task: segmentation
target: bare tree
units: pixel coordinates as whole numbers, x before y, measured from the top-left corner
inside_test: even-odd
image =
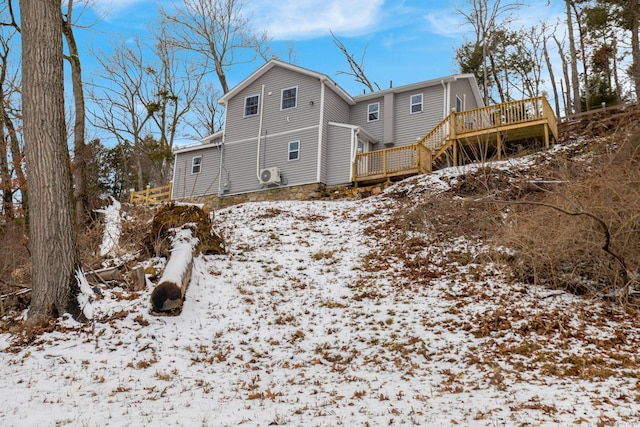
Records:
[[[582,109],[581,108],[580,91],[579,82],[577,54],[573,25],[573,19],[571,10],[573,1],[571,0],[565,0],[566,9],[567,27],[569,42],[571,76],[571,83],[572,93],[570,97],[568,97],[569,101],[569,106],[573,108],[573,113],[580,113]]]
[[[86,119],[84,91],[80,58],[78,49],[73,30],[73,8],[74,4],[73,0],[68,0],[66,12],[62,17],[62,30],[68,49],[68,54],[65,58],[71,66],[71,76],[74,106],[73,112],[74,116],[73,136],[74,146],[74,181],[76,217],[79,223],[85,220],[89,212],[89,198],[87,192],[87,172],[86,167],[87,163],[85,141],[85,125]]]
[[[32,277],[32,299],[28,317],[35,323],[69,312],[76,318],[82,317],[77,297],[79,290],[77,276],[80,266],[73,211],[70,159],[65,134],[63,49],[62,44],[60,2],[55,0],[43,1],[20,0],[21,29],[22,33],[22,89],[25,145],[27,160],[27,178],[31,197],[29,205],[31,249],[33,270]]]
[[[192,63],[185,58],[179,56],[175,46],[167,42],[167,36],[163,28],[155,37],[154,46],[155,62],[145,67],[149,78],[147,85],[149,89],[142,100],[147,109],[156,128],[160,145],[158,154],[161,158],[161,164],[160,179],[163,183],[168,181],[169,168],[172,158],[172,151],[175,139],[182,125],[186,125],[185,116],[192,108],[200,91],[203,75],[196,69],[197,65]]]
[[[562,89],[564,108],[566,116],[572,112],[571,107],[572,104],[571,99],[572,99],[569,86],[570,81],[569,74],[569,67],[566,60],[563,47],[563,44],[554,33],[553,38],[558,48],[558,54],[561,60],[564,80],[566,82],[567,86],[566,92]],[[561,84],[562,86],[562,79]]]
[[[550,29],[546,23],[542,23],[541,30],[542,34],[542,43],[543,55],[549,76],[550,80],[550,84],[553,92],[553,96],[555,107],[555,114],[560,117],[560,101],[553,66],[549,52],[548,47],[548,43],[552,33],[556,30],[554,29]]]
[[[14,202],[16,194],[20,192],[19,200],[26,206],[28,195],[25,175],[23,169],[23,160],[21,139],[17,131],[16,121],[20,120],[19,91],[19,66],[12,67],[11,51],[19,52],[14,46],[14,38],[19,35],[20,30],[13,14],[12,3],[8,2],[6,6],[0,7],[0,107],[0,151],[0,182],[2,194],[3,214],[6,220],[10,220],[14,213]]]
[[[169,41],[178,48],[197,53],[202,57],[201,68],[207,72],[215,71],[222,90],[226,94],[229,90],[227,79],[227,73],[235,64],[252,62],[258,57],[266,57],[265,50],[269,41],[267,34],[263,33],[258,34],[253,31],[248,18],[243,11],[244,4],[242,0],[183,0],[183,4],[174,10],[170,11],[161,8],[160,12],[170,29],[171,36]]]
[[[223,124],[223,120],[222,109],[218,103],[219,93],[212,84],[206,84],[200,92],[195,100],[192,113],[194,113],[190,124],[199,138],[203,138],[216,132],[222,128]]]
[[[145,133],[150,133],[148,123],[153,113],[144,106],[146,95],[146,82],[148,77],[143,60],[143,46],[137,41],[131,45],[124,43],[116,47],[111,55],[99,54],[97,57],[101,70],[98,76],[103,85],[93,84],[90,96],[98,111],[91,111],[93,125],[109,134],[116,139],[118,145],[131,146],[134,150],[134,160],[137,179],[136,185],[139,190],[145,187],[141,158],[142,154],[142,144]]]
[[[375,82],[371,82],[366,75],[365,71],[364,62],[367,46],[364,47],[360,61],[355,60],[356,52],[350,53],[344,44],[337,38],[335,34],[331,31],[332,38],[334,43],[343,54],[349,65],[350,71],[338,71],[337,74],[343,74],[351,76],[358,82],[362,84],[368,88],[370,92],[374,92],[376,89],[380,91],[380,86]]]
[[[482,73],[484,94],[483,95],[485,104],[488,104],[491,94],[489,93],[490,83],[490,72],[497,71],[495,67],[491,67],[490,64],[494,60],[495,50],[499,44],[494,41],[495,36],[505,31],[509,23],[514,19],[513,13],[524,4],[519,0],[465,0],[467,8],[457,7],[455,12],[463,17],[464,21],[472,27],[475,35],[474,44],[482,49]],[[500,88],[498,88],[501,100],[504,101],[505,97]]]

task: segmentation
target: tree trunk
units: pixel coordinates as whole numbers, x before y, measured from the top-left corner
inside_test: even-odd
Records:
[[[577,62],[577,55],[576,51],[571,9],[572,0],[565,0],[566,5],[567,25],[567,29],[569,38],[569,42],[571,71],[571,85],[573,94],[569,98],[569,105],[573,107],[573,113],[581,113],[581,103]]]
[[[583,31],[582,24],[580,21],[578,11],[576,6],[574,2],[572,2],[572,6],[574,10],[576,18],[576,23],[578,27],[578,30],[580,42],[580,49],[582,60],[584,84],[584,90],[585,108],[588,112],[589,108],[590,90],[588,69],[587,64],[587,56],[585,44],[585,32]],[[582,111],[581,99],[578,92],[578,102]]]
[[[634,84],[635,93],[637,102],[640,102],[640,11],[638,11],[638,7],[640,7],[639,1],[633,1],[635,2],[630,2],[633,6],[631,10],[631,34],[632,56],[632,77]]]
[[[79,224],[83,223],[87,218],[89,211],[89,200],[87,192],[86,148],[85,139],[85,105],[81,71],[81,65],[77,46],[73,32],[71,21],[73,2],[72,0],[68,2],[66,18],[62,20],[62,28],[69,52],[68,61],[71,66],[71,76],[73,92],[75,121],[74,122],[74,168],[75,202],[76,219]]]
[[[2,217],[7,223],[13,219],[13,187],[11,174],[9,168],[7,143],[4,137],[4,131],[5,127],[1,119],[0,121],[0,137],[2,138],[0,141],[0,191],[2,191]]]
[[[31,322],[40,322],[67,312],[79,320],[82,316],[77,298],[79,288],[76,272],[80,269],[73,211],[70,160],[66,142],[64,100],[63,50],[62,44],[60,0],[19,0],[22,26],[22,92],[25,150],[27,161],[27,180],[31,196],[29,207],[30,215],[30,234],[32,249],[32,300],[28,315]]]
[[[563,97],[565,116],[572,114],[570,110],[571,106],[571,99],[569,85],[569,80],[568,65],[560,42],[554,34],[553,38],[557,45],[559,57],[561,58],[564,80],[567,84],[566,93],[565,93],[564,89],[561,90]]]
[[[556,87],[555,77],[547,46],[548,39],[545,34],[543,41],[543,52],[548,71],[549,72],[550,82],[552,87],[555,104],[555,110],[556,116],[560,117],[560,106],[559,102],[557,86]]]
[[[27,182],[23,168],[23,154],[15,127],[11,119],[4,108],[0,113],[3,115],[2,119],[6,127],[8,133],[13,170],[16,176],[18,189],[20,190],[21,196],[21,201],[28,223],[28,193]]]

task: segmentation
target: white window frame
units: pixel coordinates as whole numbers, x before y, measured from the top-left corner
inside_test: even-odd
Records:
[[[202,167],[202,156],[200,155],[201,156],[196,156],[192,157],[191,174],[197,174],[201,173]]]
[[[410,96],[410,114],[414,114],[421,113],[424,111],[423,104],[424,97],[422,92],[417,94],[414,94]],[[414,102],[414,97],[418,97],[419,96],[420,98],[420,102]],[[414,111],[414,106],[418,106],[419,104],[420,108],[419,111]]]
[[[291,109],[292,108],[296,108],[297,106],[298,92],[298,86],[294,86],[286,88],[285,88],[281,90],[281,110]],[[288,91],[293,89],[295,89],[295,98],[293,98],[294,102],[293,106],[289,106],[285,107],[284,104],[285,98],[284,100],[284,95],[285,91]]]
[[[456,112],[462,112],[464,109],[464,105],[463,101],[460,97],[456,95],[455,98],[455,108]],[[459,109],[458,107],[459,105]]]
[[[294,141],[290,141],[288,144],[288,161],[296,161],[300,159],[300,143],[299,139]],[[297,148],[296,149],[292,149],[292,144],[297,144]],[[296,153],[296,157],[295,158],[291,158],[292,153]]]
[[[378,121],[380,117],[380,102],[378,102],[374,103],[368,104],[367,111],[367,122],[369,122]],[[376,107],[375,111],[371,111],[373,106],[375,106]],[[372,114],[375,114],[375,118],[371,118]]]
[[[259,114],[260,102],[260,95],[258,94],[257,94],[245,97],[244,106],[243,117],[251,117],[256,116]],[[251,98],[256,98],[256,103],[255,108],[256,112],[252,114],[247,114],[247,110],[248,106],[247,104],[249,99],[253,99]],[[254,107],[253,105],[250,107]]]

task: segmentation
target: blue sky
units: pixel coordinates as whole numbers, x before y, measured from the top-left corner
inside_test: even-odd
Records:
[[[259,30],[266,30],[273,39],[275,53],[285,55],[288,43],[294,43],[296,64],[328,75],[352,95],[361,94],[364,87],[349,76],[337,75],[337,71],[349,69],[345,59],[332,42],[329,30],[333,31],[358,59],[366,47],[365,68],[369,79],[376,82],[383,88],[388,87],[390,81],[397,86],[431,79],[459,72],[454,61],[455,48],[462,43],[464,34],[470,34],[470,28],[460,24],[460,18],[453,9],[464,6],[464,0],[443,1],[423,0],[245,0],[245,8],[250,14],[253,25]],[[173,1],[125,0],[97,0],[91,12],[101,17],[95,25],[88,29],[76,31],[86,74],[90,75],[95,63],[88,57],[90,50],[109,50],[110,41],[129,40],[136,36],[144,39],[150,27],[156,23],[158,5],[170,7]],[[547,0],[527,1],[528,6],[522,9],[518,25],[533,25],[545,20],[555,21],[563,12],[563,2],[553,0],[552,6],[546,6]],[[261,63],[236,66],[228,75],[230,86],[235,86],[257,68]],[[82,19],[88,21],[93,19],[90,12]]]

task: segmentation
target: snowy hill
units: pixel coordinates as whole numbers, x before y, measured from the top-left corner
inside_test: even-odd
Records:
[[[454,234],[438,234],[410,209],[460,182],[458,177],[477,166],[445,170],[396,184],[381,195],[361,200],[256,203],[236,206],[216,212],[215,229],[227,242],[227,255],[198,256],[181,316],[157,317],[149,315],[151,284],[141,293],[106,287],[101,288],[102,298],[93,303],[94,321],[86,326],[67,320],[52,325],[49,332],[35,336],[20,330],[0,335],[0,424],[4,426],[131,426],[180,425],[184,426],[287,425],[296,426],[417,425],[521,426],[528,425],[640,425],[640,402],[638,356],[640,338],[637,320],[608,304],[536,286],[514,283],[494,259],[489,246],[480,240]],[[492,165],[495,169],[532,168],[536,156]]]

